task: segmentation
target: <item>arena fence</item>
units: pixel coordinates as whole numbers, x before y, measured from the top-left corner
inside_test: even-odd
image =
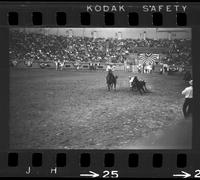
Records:
[[[82,62],[78,64],[75,65],[74,62],[66,62],[63,68],[63,70],[99,70],[106,71],[107,65],[110,64],[112,65],[114,70],[117,71],[122,71],[138,73],[139,72],[138,69],[137,65],[126,65],[123,63],[96,63]],[[18,62],[13,64],[11,63],[12,68],[23,69],[29,69],[27,68],[36,69],[56,69],[56,66],[54,62],[50,61],[42,61],[30,63],[31,62],[27,63],[26,61],[18,61]],[[159,73],[161,68],[163,68],[162,65],[156,64],[155,63],[153,72],[155,73]],[[185,71],[190,71],[192,74],[192,68],[191,66],[187,66],[185,69]],[[170,72],[169,75],[171,74],[175,74],[172,72]],[[142,71],[143,73],[143,70]]]
[[[11,63],[11,66],[14,68],[34,68],[51,69],[55,69],[56,67],[55,63],[51,61],[47,61],[31,62],[27,63],[26,61],[19,61],[16,63]],[[72,69],[89,70],[106,70],[106,68],[107,64],[103,63],[93,63],[93,65],[91,66],[91,63],[87,63],[83,62],[84,63],[79,63],[78,65],[74,65],[74,62],[66,62],[63,69]],[[122,66],[116,69],[119,70],[123,70]],[[90,68],[92,67],[93,67],[94,68]]]

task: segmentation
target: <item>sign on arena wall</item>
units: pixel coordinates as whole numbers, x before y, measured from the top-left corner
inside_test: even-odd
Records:
[[[157,61],[159,60],[159,54],[145,53],[141,53],[140,55],[139,53],[138,59],[142,64],[147,63],[145,64],[150,64],[148,63],[152,64]]]

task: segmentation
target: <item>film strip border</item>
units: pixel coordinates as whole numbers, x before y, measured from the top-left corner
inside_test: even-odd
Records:
[[[38,27],[45,26],[52,27],[50,26],[69,27],[100,27],[110,27],[114,26],[121,27],[135,27],[139,26],[148,27],[148,26],[152,27],[176,27],[189,26],[199,24],[197,17],[199,13],[195,7],[197,5],[194,3],[187,4],[175,3],[145,3],[145,6],[141,3],[90,3],[88,2],[79,4],[77,3],[63,3],[57,4],[51,3],[47,4],[43,3],[37,4],[32,3],[28,4],[15,4],[11,6],[4,4],[0,5],[0,24],[3,26],[31,26]]]
[[[157,168],[161,168],[163,165],[163,154],[161,153],[154,153],[152,156],[152,167]],[[130,153],[132,154],[128,154],[128,159],[127,163],[128,167],[139,167],[139,155],[136,153]],[[57,153],[55,154],[56,158],[54,159],[56,159],[55,163],[56,167],[65,167],[67,162],[66,153]],[[184,153],[178,153],[176,157],[176,166],[179,168],[183,168],[187,166],[187,155]],[[104,163],[104,167],[111,167],[115,166],[115,154],[113,153],[105,153],[104,156]],[[8,153],[8,166],[10,167],[14,167],[18,166],[19,160],[19,156],[21,156],[21,154],[18,155],[18,153]],[[80,167],[89,167],[91,164],[91,157],[90,153],[81,153],[80,156]],[[42,159],[42,153],[32,153],[31,163],[33,167],[38,167],[42,166],[43,162]]]
[[[80,177],[84,173],[90,172],[95,177],[108,177],[112,178],[125,177],[144,177],[171,177],[178,172],[183,171],[187,173],[188,171],[191,173],[192,157],[190,153],[183,152],[171,153],[166,152],[162,153],[158,151],[153,153],[142,152],[119,152],[121,151],[114,152],[110,151],[104,152],[98,152],[92,151],[88,152],[83,150],[82,152],[78,151],[68,152],[51,152],[53,151],[47,152],[36,151],[31,153],[27,152],[23,152],[19,153],[13,152],[8,153],[7,156],[2,157],[1,166],[1,171],[4,172],[5,176],[9,174],[11,176],[57,176],[76,177]],[[2,164],[4,161],[4,167]],[[4,176],[3,173],[0,174]]]
[[[194,169],[190,168],[199,168],[197,163],[194,165],[192,161],[195,155],[184,151],[170,152],[170,151],[162,153],[162,151],[148,152],[138,152],[134,150],[129,153],[125,151],[109,152],[105,153],[102,151],[100,152],[92,151],[84,153],[84,150],[80,153],[76,151],[72,152],[52,152],[50,151],[43,153],[39,150],[36,152],[22,152],[0,153],[1,160],[0,164],[1,176],[20,176],[27,175],[30,169],[33,176],[50,175],[55,174],[59,176],[79,177],[81,172],[86,172],[90,171],[98,173],[101,177],[105,176],[105,169],[119,170],[118,176],[121,177],[144,177],[171,177],[175,173],[185,169],[190,170],[194,173]],[[179,11],[175,11],[171,13],[161,12],[143,12],[140,3],[135,5],[127,4],[132,9],[122,13],[104,12],[96,12],[98,11],[87,12],[86,8],[88,3],[81,4],[63,4],[57,5],[53,4],[47,5],[43,4],[23,5],[17,4],[10,6],[9,4],[0,6],[0,25],[4,27],[26,26],[27,27],[56,27],[115,27],[135,27],[139,26],[146,27],[153,26],[175,27],[196,25],[200,24],[197,17],[200,13],[195,4],[191,4],[189,9],[187,12]],[[110,172],[109,177],[116,176],[115,173]],[[196,152],[197,162],[200,162],[200,158]],[[99,5],[98,7],[103,7]]]
[[[41,12],[31,12],[31,17],[32,25],[38,25],[36,26],[43,25],[43,13]],[[56,25],[61,26],[67,25],[67,16],[66,12],[56,12],[55,17]],[[132,13],[128,13],[128,24],[126,25],[133,26],[138,26],[140,22],[139,19],[139,14],[135,12],[130,12]],[[19,16],[20,16],[18,12],[8,12],[7,16],[8,16],[7,20],[9,25],[19,25]],[[115,15],[114,13],[107,12],[105,13],[104,14],[104,23],[106,26],[110,26],[115,25],[116,20]],[[163,24],[163,14],[159,12],[154,12],[156,13],[152,13],[152,24],[155,26],[162,26]],[[85,25],[90,26],[91,24],[91,14],[88,12],[81,12],[80,15],[80,25]],[[186,26],[187,24],[187,17],[186,13],[176,13],[176,25],[179,26]]]

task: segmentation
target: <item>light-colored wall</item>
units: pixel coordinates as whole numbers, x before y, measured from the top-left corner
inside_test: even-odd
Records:
[[[174,31],[175,36],[172,37],[172,39],[191,39],[191,28],[26,28],[25,31],[28,32],[35,32],[40,33],[42,32],[48,34],[55,34],[64,36],[67,35],[67,31],[72,31],[74,36],[83,36],[92,37],[91,33],[92,31],[96,31],[96,37],[109,38],[113,38],[117,37],[115,36],[117,32],[121,32],[122,34],[122,38],[128,38],[137,39],[141,37],[143,37],[143,32],[146,31],[146,38],[151,38],[153,39],[157,37],[159,39],[168,38],[168,32],[163,32],[166,31]],[[22,31],[25,28],[14,28]]]

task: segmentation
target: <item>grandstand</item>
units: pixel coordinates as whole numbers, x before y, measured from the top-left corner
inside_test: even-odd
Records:
[[[20,28],[10,30],[10,41],[9,58],[12,65],[16,67],[20,64],[45,63],[49,63],[51,68],[55,66],[53,62],[58,60],[62,61],[66,61],[65,67],[75,68],[78,60],[80,64],[85,64],[80,66],[83,69],[88,69],[83,67],[89,67],[89,63],[98,64],[104,69],[106,64],[109,63],[125,64],[125,63],[137,65],[144,63],[155,63],[155,59],[152,60],[149,56],[156,57],[156,63],[163,63],[171,65],[174,64],[177,66],[191,66],[191,40],[178,35],[172,38],[172,34],[181,33],[185,32],[188,37],[188,30],[160,30],[154,28],[156,32],[153,37],[150,32],[145,30],[140,33],[140,38],[133,38],[127,37],[121,31],[113,32],[113,37],[101,37],[97,30],[90,31],[90,36],[86,36],[85,30],[80,34],[76,34],[76,29],[65,29],[65,34],[59,34],[60,30],[57,28],[54,34],[50,30],[52,29],[43,28],[35,30],[36,31]],[[159,35],[160,34],[164,34],[163,38]],[[135,57],[131,61],[130,57]],[[146,62],[149,58],[150,62]],[[123,67],[118,69],[124,69]]]

